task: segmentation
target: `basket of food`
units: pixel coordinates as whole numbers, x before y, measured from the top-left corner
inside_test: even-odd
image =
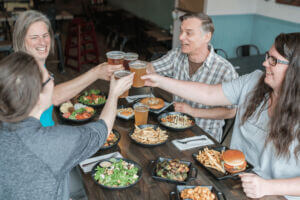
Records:
[[[133,186],[141,179],[142,173],[142,169],[140,165],[133,161],[128,159],[122,158],[110,158],[112,159],[107,159],[103,160],[96,164],[92,170],[92,178],[95,182],[98,185],[106,189],[114,189],[112,190],[121,189],[125,189]]]
[[[241,151],[237,150],[228,149],[227,147],[223,146],[209,146],[201,148],[197,152],[192,155],[198,164],[204,168],[210,173],[217,179],[220,180],[228,178],[235,178],[239,174],[243,172],[248,172],[252,171],[253,167],[250,163],[246,161],[244,154]]]
[[[152,161],[152,178],[159,181],[162,181],[170,183],[181,184],[187,184],[190,180],[194,180],[197,176],[197,169],[193,167],[191,162],[187,161],[182,161],[184,160],[165,158],[159,157],[156,161]]]
[[[113,129],[108,136],[105,143],[104,144],[104,145],[99,149],[104,150],[112,148],[116,146],[120,140],[121,136],[119,132],[117,130]]]
[[[59,116],[65,121],[75,123],[82,123],[90,121],[95,115],[96,113],[94,108],[78,103],[74,104],[74,106],[71,102],[67,102],[62,104],[61,104],[59,108]]]
[[[94,107],[101,107],[105,104],[107,97],[107,96],[99,90],[97,89],[90,89],[92,90],[85,91],[78,97],[77,101],[82,104]]]
[[[161,129],[158,125],[146,124],[144,125],[140,125],[135,127],[134,130],[129,133],[129,136],[132,140],[133,141],[138,144],[145,147],[152,147],[160,145],[165,144],[168,138],[168,136],[166,133],[166,131]]]
[[[183,200],[197,200],[201,199],[206,200],[226,200],[226,199],[225,195],[217,190],[212,186],[204,186],[184,185],[178,185],[177,184],[176,189],[175,193],[174,191],[170,193],[170,199]]]
[[[191,116],[183,113],[177,112],[167,112],[169,113],[164,113],[160,115],[159,114],[158,120],[161,125],[169,129],[176,131],[183,131],[192,127],[195,125],[195,119]]]

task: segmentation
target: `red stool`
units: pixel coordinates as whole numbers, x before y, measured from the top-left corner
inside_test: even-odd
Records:
[[[72,20],[69,26],[68,31],[66,42],[65,53],[65,66],[72,68],[80,72],[82,64],[92,63],[99,64],[99,52],[96,38],[96,34],[94,25],[92,22],[88,22],[80,18],[76,18]],[[78,62],[74,65],[71,65],[75,62]]]

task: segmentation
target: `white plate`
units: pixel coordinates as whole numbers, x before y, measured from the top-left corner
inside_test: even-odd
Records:
[[[130,115],[128,116],[122,115],[118,112],[120,111],[117,111],[117,115],[118,117],[123,119],[128,120],[134,117],[134,112]]]

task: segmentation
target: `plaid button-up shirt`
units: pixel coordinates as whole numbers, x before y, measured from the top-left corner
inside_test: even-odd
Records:
[[[160,58],[152,62],[153,68],[154,66],[156,72],[161,75],[166,76],[172,77],[178,80],[183,80],[187,81],[200,82],[208,84],[216,84],[220,83],[224,81],[230,81],[237,78],[238,76],[232,64],[214,52],[213,46],[209,44],[210,52],[207,58],[202,65],[190,78],[189,73],[189,66],[188,55],[181,52],[181,48],[171,49],[167,54]],[[216,120],[208,119],[196,118],[196,124],[205,131],[214,137],[217,141],[221,142],[222,132],[222,128],[224,124],[224,120]],[[190,101],[182,98],[178,96],[174,95],[173,100],[177,102],[182,102],[186,103],[190,105],[194,108],[204,108],[206,109],[213,108],[213,106],[209,106]]]

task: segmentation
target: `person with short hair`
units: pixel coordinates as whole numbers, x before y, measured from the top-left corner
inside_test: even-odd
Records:
[[[111,79],[109,94],[105,105],[98,120],[81,126],[72,126],[60,125],[49,127],[43,127],[40,122],[40,118],[43,112],[51,106],[54,87],[53,77],[41,72],[39,65],[31,55],[23,52],[16,52],[3,59],[0,63],[0,178],[0,199],[11,200],[9,199],[20,200],[26,199],[35,200],[69,200],[69,171],[74,167],[97,152],[100,147],[105,143],[107,136],[111,131],[113,126],[116,114],[118,97],[124,92],[129,89],[132,84],[134,74],[115,80],[113,75]]]
[[[214,85],[176,80],[160,76],[156,74],[151,74],[141,77],[145,80],[145,85],[154,87],[158,87],[187,99],[208,105],[230,105],[237,104],[239,109],[236,116],[230,148],[240,150],[245,154],[246,160],[254,166],[254,173],[244,173],[240,175],[244,191],[249,198],[259,198],[266,195],[284,195],[288,199],[300,199],[300,108],[299,104],[300,100],[300,33],[293,33],[281,34],[277,36],[273,45],[266,54],[266,57],[263,65],[267,71],[264,72],[257,70],[232,81]]]
[[[13,35],[13,48],[15,52],[23,51],[28,53],[32,55],[37,61],[43,73],[48,73],[45,64],[48,56],[50,52],[54,52],[54,36],[50,21],[45,15],[37,11],[33,10],[29,10],[21,13],[18,17],[14,26]],[[111,75],[115,72],[124,68],[120,65],[109,65],[106,63],[102,63],[91,69],[85,73],[69,81],[56,85],[54,89],[53,98],[53,104],[58,105],[64,102],[69,100],[74,97],[84,89],[88,86],[94,82],[99,79],[106,80],[110,80]],[[43,113],[40,119],[43,126],[53,126],[54,122],[52,118],[53,106],[52,106]]]
[[[214,26],[211,18],[207,15],[203,13],[193,14],[191,12],[180,17],[182,23],[180,29],[181,32],[179,38],[181,42],[181,47],[170,50],[167,54],[160,58],[151,62],[148,68],[148,73],[157,73],[164,76],[172,77],[176,79],[197,82],[201,82],[209,84],[217,84],[226,81],[230,81],[238,77],[238,75],[232,65],[225,59],[214,52],[214,49],[210,42],[214,32]],[[196,124],[206,132],[213,136],[216,140],[220,142],[222,137],[222,128],[225,123],[223,119],[234,118],[236,110],[234,106],[225,107],[207,106],[175,95],[173,96],[175,111],[186,113],[196,118]]]

